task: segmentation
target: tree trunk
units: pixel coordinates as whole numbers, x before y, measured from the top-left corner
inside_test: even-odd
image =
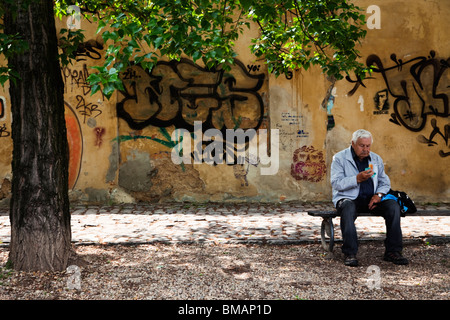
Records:
[[[71,233],[68,191],[68,148],[64,115],[63,83],[59,64],[56,31],[53,7],[53,0],[21,0],[15,2],[17,8],[5,13],[5,33],[18,34],[29,43],[29,48],[25,53],[16,55],[8,60],[9,67],[17,72],[20,79],[10,82],[10,93],[12,116],[12,129],[13,149],[12,172],[13,176],[10,215],[11,226],[10,261],[15,269],[22,270],[60,271],[66,269],[71,248]]]

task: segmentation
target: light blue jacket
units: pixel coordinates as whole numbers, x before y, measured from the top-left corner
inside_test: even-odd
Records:
[[[332,200],[335,206],[339,200],[345,198],[355,200],[359,194],[360,186],[357,182],[356,176],[359,172],[355,162],[352,156],[351,147],[350,147],[335,154],[332,161],[331,168],[331,178],[330,178],[332,189]],[[369,164],[372,164],[375,175],[372,177],[375,193],[379,192],[385,194],[389,192],[390,188],[390,180],[384,170],[384,165],[381,157],[375,153],[370,152],[370,157]]]

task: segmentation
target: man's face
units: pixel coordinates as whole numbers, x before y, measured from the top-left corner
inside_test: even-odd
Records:
[[[357,139],[356,143],[352,142],[352,146],[358,158],[362,160],[363,159],[369,156],[370,152],[370,148],[372,143],[372,139],[370,138],[361,138]]]

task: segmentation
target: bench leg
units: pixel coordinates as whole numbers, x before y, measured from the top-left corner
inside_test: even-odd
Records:
[[[334,226],[331,217],[326,217],[322,219],[321,230],[321,241],[323,248],[329,252],[332,252],[334,247]]]

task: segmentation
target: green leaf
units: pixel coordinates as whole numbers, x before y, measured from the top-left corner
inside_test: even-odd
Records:
[[[192,55],[192,58],[194,62],[201,58],[202,55],[201,52],[197,51]]]
[[[104,88],[102,92],[103,92],[104,95],[108,98],[110,98],[115,90],[115,88],[113,84],[111,83],[107,83]]]
[[[94,74],[90,74],[87,79],[90,83],[97,83],[101,82],[101,77],[99,75],[92,73]]]
[[[157,38],[156,38],[153,44],[155,49],[158,49],[163,42],[164,42],[164,38],[163,37],[159,37]]]

